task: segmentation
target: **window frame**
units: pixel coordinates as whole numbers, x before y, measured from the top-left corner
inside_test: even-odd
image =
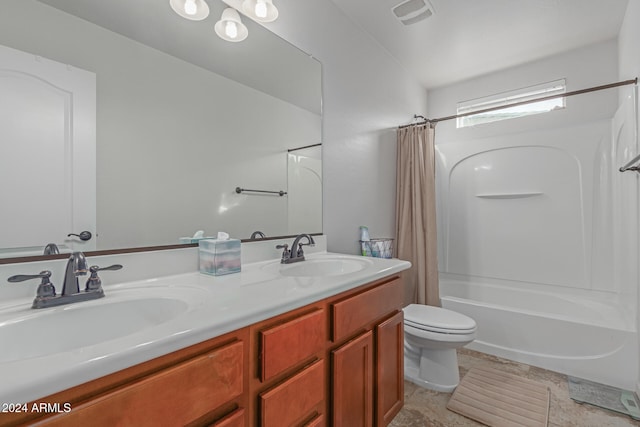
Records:
[[[456,106],[457,115],[464,115],[456,118],[456,128],[463,128],[515,118],[544,113],[566,108],[566,97],[561,96],[557,98],[535,102],[536,99],[557,95],[566,94],[566,78],[556,80],[470,100],[458,102]],[[475,114],[468,114],[477,111],[488,110],[492,110]],[[526,102],[526,104],[513,106],[511,105]]]

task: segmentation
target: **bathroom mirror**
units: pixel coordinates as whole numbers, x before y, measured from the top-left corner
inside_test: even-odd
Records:
[[[269,237],[322,232],[321,205],[321,63],[243,16],[250,35],[241,43],[229,43],[218,38],[213,28],[226,4],[209,0],[210,16],[202,21],[190,21],[175,14],[166,0],[4,0],[0,6],[0,44],[30,58],[37,68],[43,63],[94,76],[95,88],[94,158],[73,158],[76,132],[72,125],[83,127],[89,121],[70,120],[65,109],[60,141],[65,165],[51,165],[52,155],[39,160],[44,166],[34,168],[33,159],[47,150],[27,149],[21,159],[10,158],[14,169],[41,183],[55,178],[47,169],[58,170],[61,177],[60,198],[51,196],[46,208],[14,208],[12,215],[0,223],[0,257],[5,258],[41,255],[46,243],[56,243],[62,252],[71,250],[96,251],[172,245],[202,229],[209,236],[223,230],[235,238],[246,239],[257,229]],[[19,206],[23,199],[39,200],[38,185],[22,191],[18,182],[0,183],[3,206]],[[74,163],[95,179],[94,189],[77,190],[92,180],[81,178],[68,166]],[[15,142],[2,134],[2,157],[12,155]],[[79,219],[78,207],[95,205],[94,218]],[[43,131],[38,119],[29,115],[25,132]],[[67,234],[90,230],[94,236],[86,242]],[[5,97],[0,96],[0,107],[12,111],[19,107]],[[64,106],[83,104],[62,89],[69,99]],[[12,78],[16,75],[3,64],[0,70]],[[36,231],[50,222],[58,225]],[[58,222],[48,220],[56,215],[61,216]],[[35,77],[28,70],[20,76]],[[291,178],[302,172],[304,179]],[[18,87],[10,81],[4,87]],[[304,214],[313,208],[313,215]]]

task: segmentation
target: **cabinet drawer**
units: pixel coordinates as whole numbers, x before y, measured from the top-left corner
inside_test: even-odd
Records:
[[[317,406],[325,400],[325,375],[324,360],[320,360],[273,388],[259,395],[260,407],[260,420],[263,427],[285,427],[299,423],[311,415]]]
[[[238,341],[160,372],[73,408],[70,413],[46,420],[43,424],[66,426],[70,425],[115,426],[175,425],[184,425],[208,413],[223,404],[242,394],[243,390],[243,362],[244,342]]]
[[[326,327],[325,310],[317,308],[317,310],[284,323],[260,332],[261,351],[260,356],[261,362],[260,379],[264,382],[284,371],[291,368],[309,358],[314,354],[323,350],[327,338]]]
[[[324,418],[323,414],[318,414],[312,419],[306,423],[305,423],[303,427],[321,427],[325,425]]]
[[[339,302],[332,304],[332,341],[338,341],[349,336],[359,329],[386,315],[395,311],[402,307],[404,299],[403,293],[404,289],[400,279],[395,279],[364,292],[353,296]]]
[[[239,408],[221,419],[209,426],[211,427],[245,427],[245,409]]]

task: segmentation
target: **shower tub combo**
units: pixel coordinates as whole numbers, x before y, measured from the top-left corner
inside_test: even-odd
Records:
[[[441,287],[447,291],[441,298],[443,307],[468,315],[476,321],[478,328],[476,340],[468,348],[582,378],[630,390],[635,388],[637,365],[637,340],[633,319],[625,318],[624,314],[632,312],[630,308],[621,309],[621,302],[598,300],[590,296],[572,295],[568,293],[559,296],[557,292],[517,289],[510,285],[450,277],[445,276],[441,278]]]
[[[638,344],[636,318],[638,275],[638,176],[633,172],[621,173],[617,169],[637,153],[634,96],[630,95],[622,104],[613,119],[462,142],[446,142],[437,145],[438,205],[440,292],[442,306],[474,318],[478,326],[477,337],[469,348],[574,376],[634,391],[638,374]]]

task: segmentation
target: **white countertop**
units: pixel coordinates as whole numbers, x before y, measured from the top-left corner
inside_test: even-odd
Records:
[[[174,294],[183,292],[190,309],[171,320],[125,336],[55,354],[18,360],[0,361],[0,403],[26,403],[215,337],[357,287],[371,281],[395,274],[410,267],[410,262],[393,259],[368,258],[323,252],[307,256],[309,260],[325,258],[349,258],[367,262],[366,268],[356,272],[341,275],[318,277],[287,277],[279,274],[279,260],[274,260],[244,264],[240,273],[214,277],[196,272],[105,286],[105,297],[99,300],[78,303],[42,310],[63,310],[82,306],[86,313],[91,313],[90,307],[124,299],[137,292],[146,296],[167,291]],[[116,319],[104,314],[106,310],[95,310],[96,315],[85,324],[68,331],[50,331],[62,340],[85,334],[91,334],[93,329],[108,328]],[[7,311],[14,317],[28,316],[41,310],[31,310],[32,297],[3,301],[0,311],[5,313],[0,320],[0,326],[7,321]],[[29,340],[30,336],[24,336],[17,342],[0,342],[0,348],[11,348]]]

